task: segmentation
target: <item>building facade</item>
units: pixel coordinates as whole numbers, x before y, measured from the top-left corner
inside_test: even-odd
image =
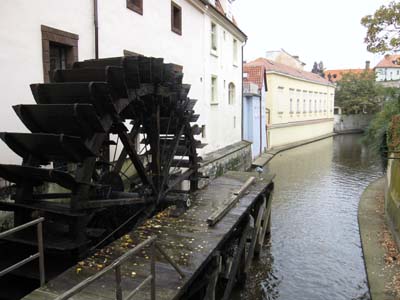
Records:
[[[376,81],[380,82],[385,81],[396,81],[400,80],[400,55],[390,55],[386,54],[383,58],[375,67],[376,79]]]
[[[333,132],[333,114],[335,85],[316,74],[297,69],[287,65],[263,58],[260,58],[245,64],[244,69],[258,67],[263,71],[249,74],[248,80],[259,84],[264,76],[265,78],[267,89],[265,96],[267,117],[266,116],[267,139],[268,148],[273,148],[300,141],[314,138],[328,134]]]
[[[195,109],[200,115],[198,123],[203,129],[202,142],[209,144],[201,151],[209,152],[241,140],[242,46],[247,36],[235,24],[231,11],[229,0],[113,0],[76,0],[64,1],[42,0],[28,2],[21,0],[5,0],[0,2],[0,45],[2,50],[0,54],[0,88],[2,92],[0,115],[0,131],[25,131],[11,107],[16,104],[34,102],[28,84],[50,81],[49,72],[54,69],[70,67],[74,61],[87,59],[111,57],[136,54],[164,58],[164,62],[171,62],[183,66],[184,82],[191,84],[189,98],[198,99]],[[16,156],[1,143],[2,160],[17,162]]]
[[[252,158],[254,159],[261,155],[267,149],[266,140],[266,132],[265,93],[256,83],[248,82],[246,77],[244,77],[243,100],[243,139],[252,143]],[[244,74],[248,74],[246,68],[244,68]],[[262,86],[265,87],[264,83]]]

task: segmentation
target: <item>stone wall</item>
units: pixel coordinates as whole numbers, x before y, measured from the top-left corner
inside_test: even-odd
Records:
[[[208,177],[207,179],[202,179],[199,184],[200,187],[204,186],[207,182],[217,177],[222,175],[228,171],[232,170],[239,171],[244,171],[248,170],[251,166],[252,160],[251,143],[246,141],[241,141],[218,150],[210,153],[203,157],[203,161],[199,170],[203,176]]]
[[[334,132],[338,132],[359,131],[363,131],[367,128],[373,117],[373,115],[369,114],[358,114],[356,115],[335,115],[334,118]]]
[[[388,159],[388,165],[386,179],[385,204],[385,213],[388,220],[397,244],[400,248],[400,159]],[[394,155],[400,156],[397,154],[391,154],[391,158],[395,158]]]

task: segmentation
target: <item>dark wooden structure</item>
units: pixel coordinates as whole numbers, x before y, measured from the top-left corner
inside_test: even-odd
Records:
[[[206,188],[195,193],[192,207],[178,217],[171,216],[168,209],[159,213],[147,221],[136,230],[120,238],[68,270],[42,288],[35,291],[23,299],[30,300],[53,300],[84,280],[94,275],[133,248],[150,237],[156,237],[158,245],[178,266],[185,276],[181,277],[162,255],[156,255],[155,270],[156,299],[230,299],[232,289],[235,284],[244,280],[249,266],[254,256],[260,253],[265,238],[269,233],[271,206],[273,188],[272,175],[261,178],[254,174],[239,172],[231,172],[216,179]],[[149,249],[142,249],[138,254],[128,259],[121,267],[121,276],[117,276],[122,292],[125,296],[138,287],[150,274],[149,268],[152,254]],[[88,286],[72,299],[90,300],[99,299],[115,299],[115,274],[109,271],[106,275]],[[239,192],[250,176],[257,176],[253,183],[243,192],[234,206],[213,226],[207,225],[207,219],[216,211],[229,204],[232,197]],[[151,299],[150,285],[145,285],[133,299]]]
[[[178,195],[171,194],[182,181],[189,180],[192,192],[197,188],[199,158],[195,149],[204,146],[193,137],[201,132],[197,125],[190,125],[198,119],[193,109],[196,101],[188,98],[190,86],[182,83],[182,68],[177,65],[163,63],[163,59],[139,56],[89,60],[75,63],[72,69],[54,71],[52,84],[31,84],[32,93],[37,105],[14,105],[15,112],[31,133],[0,132],[0,138],[17,154],[23,159],[22,165],[0,164],[0,176],[16,185],[16,193],[12,195],[12,201],[0,201],[0,210],[13,211],[15,226],[23,224],[38,216],[44,217],[45,248],[49,250],[74,251],[78,256],[85,254],[90,245],[111,233],[128,219],[135,223],[152,215],[158,208],[183,198]],[[18,235],[8,238],[10,242],[34,245],[34,235],[28,231],[24,236]],[[136,172],[135,176],[126,176],[127,168],[123,167],[128,159]],[[110,154],[114,150],[114,159],[110,159]],[[58,192],[49,192],[49,185],[54,190]]]

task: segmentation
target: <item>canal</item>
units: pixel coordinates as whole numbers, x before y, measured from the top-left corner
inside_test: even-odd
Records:
[[[240,291],[238,299],[335,300],[370,299],[360,241],[357,214],[359,199],[363,191],[368,184],[383,174],[382,165],[379,157],[371,153],[359,143],[360,135],[341,135],[283,152],[272,159],[266,170],[276,174],[275,189],[272,210],[272,235],[271,242],[257,264],[254,264],[244,289]]]

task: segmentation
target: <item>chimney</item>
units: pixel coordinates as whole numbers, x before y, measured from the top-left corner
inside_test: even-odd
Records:
[[[368,70],[370,69],[370,61],[367,60],[365,63],[365,69]]]

